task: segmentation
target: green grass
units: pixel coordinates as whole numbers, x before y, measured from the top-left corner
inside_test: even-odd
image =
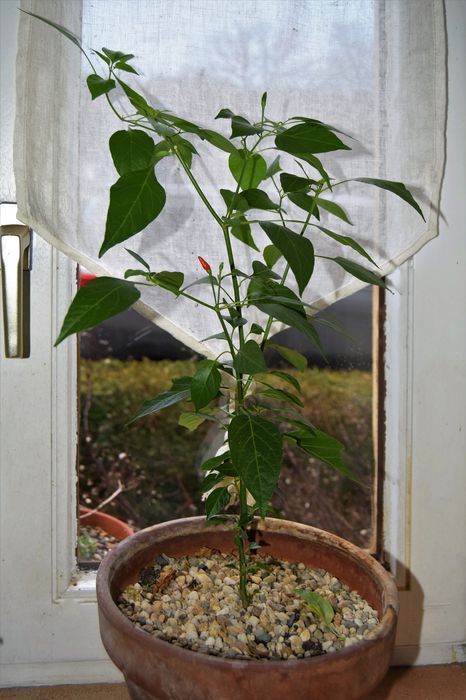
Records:
[[[80,492],[83,503],[95,506],[115,491],[121,482],[124,490],[106,510],[141,527],[165,520],[204,512],[199,493],[199,465],[214,450],[218,434],[214,424],[203,424],[194,434],[178,426],[178,415],[189,406],[180,404],[127,425],[132,416],[143,403],[169,387],[172,376],[191,375],[195,368],[195,361],[123,361],[107,359],[99,361],[81,360]],[[370,529],[370,510],[373,469],[371,422],[371,376],[370,372],[309,369],[302,373],[295,372],[303,388],[304,413],[313,424],[341,440],[346,445],[346,462],[366,487],[355,485],[307,455],[286,449],[279,495],[274,503],[287,518],[331,529],[362,544],[368,539],[359,532]]]

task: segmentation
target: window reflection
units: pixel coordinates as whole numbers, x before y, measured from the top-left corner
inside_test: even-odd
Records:
[[[198,356],[169,335],[131,310],[109,320],[92,330],[80,335],[80,449],[79,472],[80,504],[114,515],[136,529],[161,521],[204,513],[199,490],[200,479],[199,466],[221,443],[216,424],[203,424],[192,434],[178,425],[179,414],[187,407],[179,404],[129,425],[128,421],[144,401],[169,387],[172,376],[194,373]],[[327,362],[296,332],[290,329],[275,335],[274,342],[295,348],[308,357],[310,367],[298,377],[303,389],[304,413],[313,424],[341,440],[346,446],[346,462],[363,484],[355,484],[307,454],[299,454],[286,445],[280,486],[274,505],[283,517],[307,523],[336,533],[362,546],[368,546],[371,538],[371,519],[374,466],[372,427],[372,290],[365,289],[339,302],[320,315],[319,331],[327,354]],[[81,530],[82,559],[88,559],[93,546],[88,540],[93,535]],[[282,368],[286,363],[273,351],[268,351],[269,364]],[[336,333],[327,324],[337,325],[341,332]]]

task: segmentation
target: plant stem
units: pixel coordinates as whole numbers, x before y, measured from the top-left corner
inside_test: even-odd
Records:
[[[248,523],[247,502],[247,497],[245,485],[240,478],[239,483],[239,497],[240,513],[237,531],[237,541],[239,560],[239,566],[240,576],[239,587],[241,599],[245,608],[250,604],[250,598],[247,591],[247,559],[245,545],[247,541],[247,527]]]

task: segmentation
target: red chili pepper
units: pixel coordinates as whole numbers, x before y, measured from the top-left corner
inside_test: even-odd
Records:
[[[209,273],[211,272],[211,268],[209,264],[200,256],[198,256],[198,259],[201,265],[205,271]]]

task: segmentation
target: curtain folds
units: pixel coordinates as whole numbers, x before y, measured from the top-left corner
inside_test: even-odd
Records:
[[[67,27],[89,48],[100,50],[103,46],[136,54],[133,63],[142,75],[127,77],[155,105],[228,134],[226,121],[213,121],[221,107],[255,118],[260,115],[260,94],[268,90],[268,111],[275,119],[304,114],[335,125],[354,137],[353,150],[336,159],[330,155],[323,158],[329,172],[340,179],[363,176],[402,180],[421,202],[427,223],[392,195],[360,184],[341,191],[338,201],[348,210],[355,226],[328,219],[330,229],[351,236],[366,247],[386,274],[413,254],[437,233],[439,201],[444,159],[446,59],[444,13],[442,0],[312,0],[216,0],[22,0],[21,7]],[[15,171],[19,217],[50,242],[95,273],[119,275],[133,263],[125,251],[110,250],[101,260],[97,254],[104,234],[109,187],[117,178],[108,149],[108,137],[121,126],[102,99],[92,102],[85,83],[88,67],[77,48],[48,26],[22,14],[17,62],[17,106],[15,136]],[[218,228],[175,163],[161,163],[157,174],[167,193],[167,204],[162,214],[145,230],[127,242],[128,246],[153,263],[154,270],[181,270],[188,282],[203,275],[196,258],[200,254],[214,267],[224,256]],[[199,307],[194,314],[169,293],[157,288],[144,291],[138,310],[192,348],[205,354],[218,353],[220,341],[201,341],[218,331],[215,319]],[[365,285],[328,261],[319,260],[305,300],[317,310]],[[196,144],[200,154],[193,166],[207,196],[221,212],[220,187],[232,188],[225,154]],[[238,268],[260,255],[234,241]],[[334,241],[314,239],[317,254],[335,256]],[[270,242],[255,232],[260,249]],[[273,161],[274,151],[266,151],[263,156]],[[248,314],[249,321],[261,320]]]

